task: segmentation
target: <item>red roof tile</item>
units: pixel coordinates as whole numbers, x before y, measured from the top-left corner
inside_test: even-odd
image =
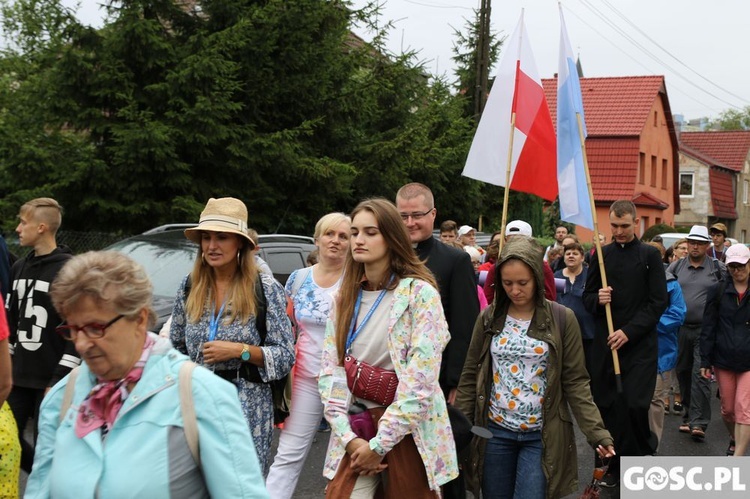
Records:
[[[586,78],[580,79],[588,135],[586,144],[595,200],[602,203],[620,199],[631,199],[640,195],[635,190],[639,159],[640,135],[651,118],[651,112],[656,101],[662,99],[671,136],[675,135],[665,83],[663,76],[632,76],[628,77]],[[557,78],[541,80],[553,120],[556,127],[557,89]],[[680,176],[674,174],[673,197],[670,201],[676,214],[680,209],[677,183]],[[677,169],[678,156],[675,150],[673,161]],[[651,200],[649,205],[663,203],[662,200]]]
[[[632,201],[637,206],[643,206],[656,208],[661,209],[666,209],[670,206],[668,203],[652,194],[645,192],[639,192],[636,196]]]
[[[585,115],[585,119],[588,136],[627,136],[640,135],[649,118],[653,105],[661,91],[665,91],[664,76],[632,76],[630,77],[584,78],[580,79]],[[552,116],[553,123],[556,123],[557,78],[541,80]]]
[[[713,216],[719,218],[738,219],[735,204],[733,186],[733,178],[735,174],[728,171],[715,168],[709,168],[709,179],[711,195],[711,199],[713,207]]]
[[[681,143],[701,152],[715,159],[721,164],[725,165],[735,171],[741,172],[745,161],[750,151],[750,131],[709,131],[707,132],[682,132],[679,137]]]
[[[639,137],[630,138],[590,138],[586,140],[586,148],[590,169],[594,198],[597,202],[612,201],[619,199],[630,199],[634,194],[639,156]]]
[[[709,155],[695,149],[687,145],[683,141],[680,144],[680,151],[685,154],[709,166],[721,167],[726,169],[733,170],[733,169],[722,163],[718,160]]]

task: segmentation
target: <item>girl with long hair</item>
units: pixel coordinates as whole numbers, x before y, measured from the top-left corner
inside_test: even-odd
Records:
[[[457,460],[445,400],[438,383],[442,352],[450,337],[435,280],[424,264],[416,256],[405,227],[395,206],[385,199],[370,199],[360,203],[352,213],[350,248],[343,279],[326,332],[319,384],[325,415],[333,430],[324,475],[331,480],[326,498],[373,497],[380,487],[385,497],[433,498],[439,496],[440,486],[457,476]],[[381,480],[383,472],[388,474],[387,480]]]

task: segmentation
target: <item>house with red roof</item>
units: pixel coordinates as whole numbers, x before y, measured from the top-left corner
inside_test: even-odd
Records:
[[[640,222],[636,232],[639,236],[652,225],[663,223],[673,225],[676,214],[680,212],[680,198],[678,190],[679,157],[678,140],[663,76],[635,76],[629,77],[580,78],[587,135],[585,143],[599,228],[609,238],[611,234],[608,211],[612,202],[619,199],[631,199],[636,205]],[[553,122],[556,123],[556,111],[557,79],[542,79]],[[578,226],[576,232],[583,242],[592,240],[593,232]]]
[[[679,191],[682,210],[675,218],[675,224],[679,226],[690,226],[696,224],[709,226],[718,222],[724,223],[728,228],[729,236],[744,242],[750,242],[750,131],[708,131],[704,132],[682,132],[679,136],[680,145],[679,162]]]

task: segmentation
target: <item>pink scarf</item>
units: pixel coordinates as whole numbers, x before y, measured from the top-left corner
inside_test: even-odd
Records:
[[[107,430],[113,425],[122,406],[129,394],[127,388],[129,384],[138,382],[142,375],[144,367],[149,357],[155,341],[151,336],[147,335],[141,356],[127,375],[120,380],[110,381],[98,379],[99,383],[95,386],[81,404],[75,426],[76,437],[82,438],[94,430],[103,427]]]

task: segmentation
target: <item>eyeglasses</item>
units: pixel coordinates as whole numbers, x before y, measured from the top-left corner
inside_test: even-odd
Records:
[[[426,212],[400,213],[400,215],[403,221],[408,221],[409,217],[416,221],[420,220],[427,215],[431,213],[434,209],[435,208],[424,211]]]
[[[726,266],[729,271],[736,272],[747,269],[747,264],[743,265],[738,264],[738,265],[731,264]]]
[[[107,329],[126,315],[121,314],[105,324],[92,323],[81,326],[62,324],[54,330],[65,339],[73,342],[79,333],[82,332],[90,339],[97,339],[103,337]]]

